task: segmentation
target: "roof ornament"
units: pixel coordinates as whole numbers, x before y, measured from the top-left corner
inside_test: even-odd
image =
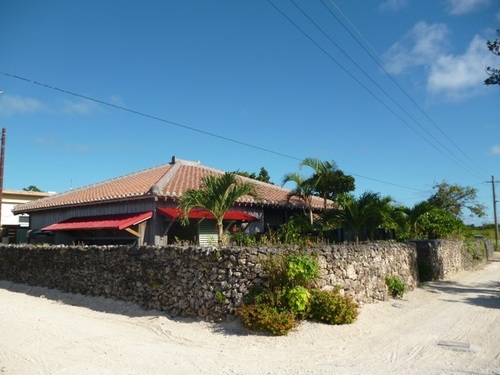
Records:
[[[151,189],[152,194],[157,195],[159,195],[161,191],[160,192],[160,188],[158,184],[154,184]]]

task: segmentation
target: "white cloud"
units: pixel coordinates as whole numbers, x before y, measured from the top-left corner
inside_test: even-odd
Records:
[[[54,139],[50,138],[36,138],[35,141],[35,143],[39,146],[43,148],[49,149],[53,149],[56,147],[56,143]]]
[[[2,94],[0,97],[0,116],[9,116],[21,114],[28,114],[44,112],[49,113],[87,115],[101,109],[98,104],[88,100],[83,99],[79,101],[62,100],[57,107],[48,107],[43,103],[35,98],[25,97],[18,95],[10,95]]]
[[[453,15],[460,15],[472,12],[481,7],[489,5],[490,0],[446,0],[447,4],[448,12]]]
[[[466,52],[461,55],[444,54],[440,56],[430,65],[430,72],[427,83],[428,90],[433,93],[442,93],[449,97],[455,98],[474,95],[483,88],[483,83],[486,78],[485,67],[495,65],[495,55],[490,53],[486,47],[486,40],[476,35],[471,42]]]
[[[110,98],[110,103],[117,106],[121,107],[125,107],[125,102],[121,96],[117,95],[112,95]]]
[[[386,11],[396,11],[407,6],[408,4],[408,0],[386,0],[386,1],[381,4],[380,3],[379,10],[383,12]]]
[[[98,105],[90,100],[86,100],[74,101],[64,100],[62,104],[61,112],[65,114],[72,114],[87,115],[94,112],[98,109]]]
[[[491,153],[496,155],[500,155],[500,145],[496,145],[492,147],[491,152]]]
[[[385,55],[386,64],[386,68],[390,73],[399,74],[411,67],[430,64],[447,48],[447,39],[449,31],[446,25],[440,24],[429,25],[424,22],[419,22],[403,37],[401,41],[394,44]]]
[[[489,51],[486,46],[486,39],[476,35],[472,40],[463,54],[450,54],[448,46],[449,31],[446,25],[440,24],[429,25],[423,22],[419,22],[402,39],[393,45],[385,55],[387,71],[393,74],[401,74],[406,73],[412,69],[423,68],[427,89],[430,93],[442,95],[449,99],[457,99],[474,95],[484,89],[484,81],[487,77],[485,70],[487,66],[496,66],[496,56]]]
[[[23,97],[18,95],[8,95],[4,94],[0,96],[0,115],[9,116],[16,114],[20,114],[33,113],[46,110],[46,109],[42,103],[35,99],[27,97]]]

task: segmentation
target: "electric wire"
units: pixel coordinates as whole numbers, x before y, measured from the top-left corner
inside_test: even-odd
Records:
[[[429,136],[433,140],[442,147],[453,157],[460,163],[462,163],[464,169],[469,169],[469,173],[475,174],[474,170],[471,169],[447,147],[441,142],[433,137],[433,135],[423,126],[405,109],[383,88],[357,63],[354,59],[350,57],[348,53],[339,45],[307,14],[302,8],[298,6],[294,0],[288,0],[322,33],[335,47],[337,47],[340,51],[340,52],[360,70],[368,80],[372,82],[384,95],[404,113]],[[417,131],[411,127],[413,131]]]
[[[270,0],[267,0],[268,3],[296,28],[311,42],[348,75],[366,91],[381,104],[403,123],[418,135],[423,140],[436,150],[455,164],[459,166],[463,169],[479,178],[479,176],[462,162],[447,148],[443,145],[440,145],[444,148],[462,163],[462,165],[457,164],[457,161],[453,159],[441,149],[437,147],[430,141],[420,133],[381,99],[371,90],[357,78],[328,52],[321,46],[295,22],[289,17]],[[372,82],[374,82],[369,75],[342,50],[323,30],[302,11],[303,14],[321,31],[326,35],[328,39],[342,51]],[[416,120],[412,117],[395,102],[379,85],[375,83],[379,88],[411,118],[416,122]],[[300,10],[302,10],[291,0],[289,0]],[[428,131],[421,126],[426,132]],[[435,141],[439,143],[436,139]]]
[[[143,112],[107,102],[99,99],[97,99],[53,86],[22,77],[12,74],[0,71],[0,74],[28,82],[40,86],[53,90],[94,102],[103,105],[144,117],[169,124],[177,127],[196,132],[244,146],[262,151],[294,160],[301,161],[302,159],[266,148],[254,145],[231,138],[203,130],[197,128],[161,118],[157,116],[147,114]]]
[[[165,123],[188,130],[193,131],[238,144],[247,147],[266,152],[289,159],[298,161],[302,161],[304,159],[278,152],[265,148],[240,141],[213,133],[202,130],[176,122],[164,119],[160,117],[148,114],[122,106],[110,103],[105,101],[64,89],[59,88],[52,85],[47,84],[6,72],[0,71],[0,74],[32,84],[63,93],[69,95],[87,100],[106,106],[147,118]],[[410,190],[425,192],[425,190],[406,186],[381,180],[357,174],[351,173],[346,171],[346,173],[364,179]]]
[[[334,0],[329,0],[330,2],[360,37],[365,44],[369,47],[370,51],[359,40],[326,4],[324,0],[320,0],[323,5],[328,11],[351,36],[357,43],[370,57],[398,88],[424,116],[450,143],[478,169],[487,175],[488,173],[478,164],[454,142],[452,138],[447,135],[442,129],[418,103],[402,86],[384,67],[380,62],[382,60],[380,56],[363,35],[340,9],[336,4]]]

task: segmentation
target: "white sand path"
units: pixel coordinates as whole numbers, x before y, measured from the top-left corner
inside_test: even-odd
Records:
[[[143,310],[132,304],[108,299],[63,293],[55,290],[0,281],[0,374],[211,374],[404,374],[500,374],[500,261],[494,261],[481,271],[460,273],[445,281],[429,283],[407,294],[403,300],[394,300],[362,306],[358,320],[353,325],[335,326],[305,322],[286,337],[276,337],[250,333],[238,322],[215,324],[184,319],[174,319],[161,312]]]

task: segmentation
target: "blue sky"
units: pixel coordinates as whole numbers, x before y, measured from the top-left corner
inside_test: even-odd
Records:
[[[307,157],[336,162],[338,167],[356,178],[356,196],[366,191],[377,192],[409,207],[431,195],[433,184],[445,181],[478,189],[478,200],[488,206],[488,216],[479,222],[493,222],[491,176],[500,181],[500,86],[484,86],[485,66],[500,67],[500,59],[487,50],[486,41],[496,39],[495,29],[500,28],[500,0],[308,0],[128,1],[0,0],[0,126],[7,129],[4,183],[5,189],[21,189],[33,184],[45,191],[61,192],[169,162],[173,155],[226,171],[258,172],[263,166],[277,185],[288,171],[310,174],[308,169],[299,170],[299,161]]]

